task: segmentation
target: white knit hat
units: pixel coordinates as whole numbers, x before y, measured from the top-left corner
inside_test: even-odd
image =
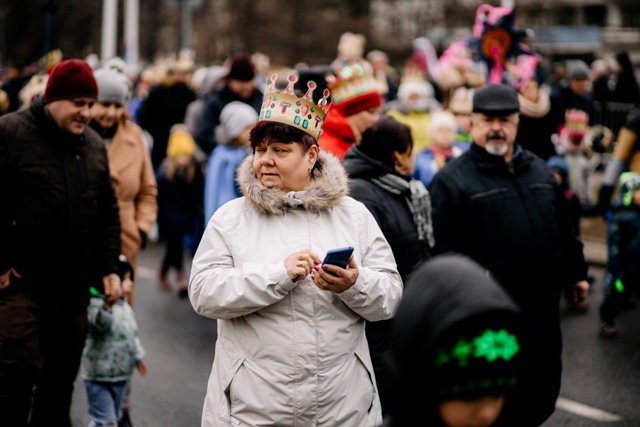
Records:
[[[255,124],[258,120],[258,113],[249,105],[239,101],[233,101],[225,106],[222,111],[220,117],[220,125],[216,130],[216,136],[219,142],[224,144],[228,143],[238,137],[246,128]]]
[[[115,103],[120,105],[124,105],[128,101],[130,93],[130,85],[129,81],[125,75],[112,68],[102,68],[95,71],[94,74],[98,87],[98,97],[97,101],[101,103]]]
[[[439,110],[431,113],[429,125],[430,135],[433,135],[438,129],[445,128],[449,128],[455,132],[457,128],[455,117],[450,111],[444,110]]]

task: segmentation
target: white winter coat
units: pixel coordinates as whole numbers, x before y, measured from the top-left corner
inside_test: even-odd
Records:
[[[305,191],[287,194],[264,188],[255,177],[252,167],[253,156],[248,157],[239,169],[239,182],[244,196],[229,202],[216,211],[208,224],[193,260],[189,289],[190,301],[198,314],[218,320],[218,334],[213,365],[203,409],[202,426],[377,426],[382,424],[380,403],[364,331],[365,320],[374,321],[391,318],[401,298],[402,284],[391,249],[376,222],[364,205],[347,196],[347,176],[338,159],[321,151],[318,158],[323,172],[315,171],[312,183]],[[346,291],[336,294],[318,289],[309,278],[293,283],[284,268],[284,258],[295,251],[310,249],[322,258],[329,249],[353,245],[359,273],[356,283]]]

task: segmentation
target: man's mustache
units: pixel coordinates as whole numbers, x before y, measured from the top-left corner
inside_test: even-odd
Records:
[[[487,140],[502,140],[506,141],[506,137],[504,134],[498,133],[491,133],[487,135]]]

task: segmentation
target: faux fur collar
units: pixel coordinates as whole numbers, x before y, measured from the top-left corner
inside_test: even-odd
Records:
[[[521,115],[533,118],[540,118],[544,116],[549,112],[550,108],[550,100],[549,95],[541,90],[539,96],[538,100],[535,102],[529,100],[520,94],[518,94],[518,97],[520,105],[520,111]]]
[[[342,197],[348,194],[348,178],[343,166],[338,158],[320,149],[318,156],[318,164],[315,169],[309,185],[304,191],[285,193],[278,189],[266,189],[255,176],[252,165],[253,161],[253,155],[247,156],[238,169],[238,182],[242,193],[249,204],[255,207],[258,211],[269,214],[282,214],[289,210],[301,208],[311,212],[317,212],[337,205]],[[318,165],[322,171],[318,172]]]

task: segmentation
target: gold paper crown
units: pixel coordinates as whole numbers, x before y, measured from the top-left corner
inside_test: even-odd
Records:
[[[331,90],[332,100],[336,105],[344,103],[367,94],[375,93],[382,94],[382,89],[380,83],[376,80],[371,65],[365,61],[359,61],[343,66],[337,74],[337,77],[328,79],[328,85]]]
[[[290,75],[288,78],[288,83],[285,89],[281,91],[277,90],[276,83],[279,74],[275,73],[271,77],[271,81],[266,88],[262,106],[260,113],[259,120],[272,121],[286,124],[297,128],[307,133],[317,140],[321,136],[323,123],[330,106],[328,102],[329,90],[325,89],[323,92],[323,98],[316,104],[313,99],[312,95],[318,84],[310,80],[307,84],[308,89],[305,95],[298,97],[294,90],[294,86],[298,79],[297,75]]]

